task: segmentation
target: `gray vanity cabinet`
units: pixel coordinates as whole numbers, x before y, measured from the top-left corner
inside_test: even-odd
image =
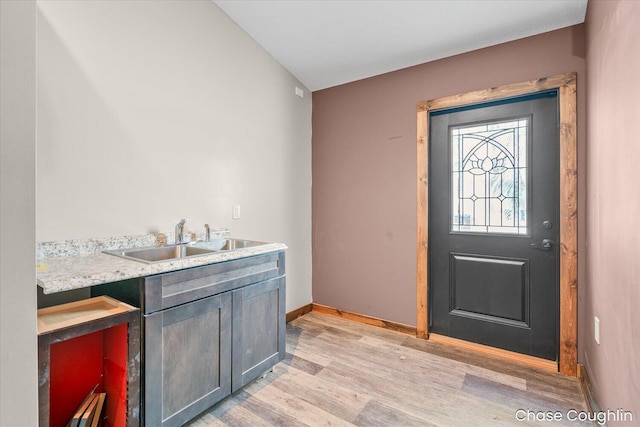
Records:
[[[108,295],[140,308],[142,315],[142,408],[143,425],[147,427],[180,426],[267,371],[285,356],[285,251],[276,251],[263,254],[149,276],[140,279],[102,285],[92,288],[92,295]]]
[[[207,409],[267,371],[285,356],[285,251],[277,251],[212,264],[148,276],[138,280],[101,285],[92,289],[92,295],[108,295],[140,308],[142,315],[142,382],[142,425],[147,427],[170,426],[181,426]]]
[[[279,277],[233,291],[233,353],[232,376],[232,392],[236,391],[266,372],[274,365],[285,357],[285,277]]]
[[[179,426],[196,416],[231,393],[231,293],[227,292],[144,316],[144,361],[145,369],[144,388],[145,426]]]

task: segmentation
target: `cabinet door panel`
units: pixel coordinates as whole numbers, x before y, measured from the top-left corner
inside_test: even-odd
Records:
[[[268,370],[285,357],[285,277],[280,277],[239,289],[233,292],[233,357],[232,390],[236,391]]]
[[[226,293],[162,311],[145,317],[145,426],[173,426],[182,424],[230,394],[231,346],[231,295]]]

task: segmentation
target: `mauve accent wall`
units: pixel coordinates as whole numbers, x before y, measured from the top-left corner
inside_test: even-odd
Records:
[[[580,324],[584,337],[581,358],[589,373],[596,399],[603,410],[620,408],[633,412],[634,421],[619,425],[640,425],[640,276],[640,233],[637,226],[640,215],[640,190],[638,186],[638,171],[640,163],[640,140],[636,128],[640,115],[640,25],[640,1],[596,1],[590,0],[587,15],[587,65],[588,69],[587,92],[587,131],[588,139],[587,162],[587,222],[586,265],[585,322]],[[594,315],[600,319],[600,344],[596,343],[594,337]]]
[[[410,325],[416,325],[416,102],[574,71],[578,72],[578,116],[579,186],[584,182],[584,92],[585,66],[584,26],[580,25],[436,61],[313,93],[312,136],[313,302]],[[584,211],[580,204],[579,223]],[[581,187],[578,200],[583,200]]]

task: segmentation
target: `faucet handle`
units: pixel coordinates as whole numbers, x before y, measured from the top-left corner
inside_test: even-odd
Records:
[[[204,225],[206,232],[206,238],[205,236],[206,242],[208,242],[210,241],[210,228],[209,224],[204,224]]]

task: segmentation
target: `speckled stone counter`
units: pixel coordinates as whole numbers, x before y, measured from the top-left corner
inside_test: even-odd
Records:
[[[247,248],[217,252],[211,254],[150,264],[126,259],[116,256],[102,253],[103,250],[164,245],[174,243],[173,233],[148,235],[101,239],[93,239],[37,243],[38,264],[37,281],[44,294],[49,294],[134,278],[237,259],[287,249],[286,245],[279,243],[273,243]],[[212,238],[221,238],[230,236],[228,230],[212,230]],[[202,236],[194,236],[196,240]]]

